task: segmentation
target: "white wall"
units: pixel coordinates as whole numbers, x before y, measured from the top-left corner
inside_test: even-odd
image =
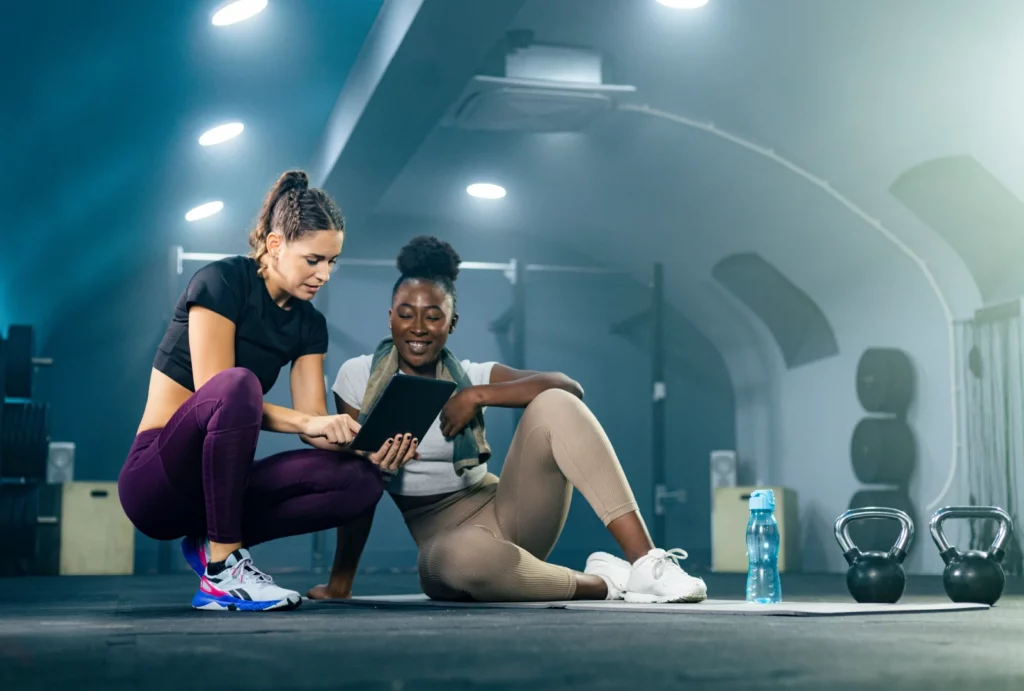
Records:
[[[907,418],[918,444],[918,457],[910,488],[911,500],[917,510],[915,546],[905,566],[909,573],[941,573],[942,564],[927,531],[928,507],[945,483],[952,453],[951,430],[954,423],[946,321],[936,300],[922,277],[904,260],[881,261],[877,270],[819,300],[834,329],[840,349],[838,356],[780,373],[778,402],[779,468],[778,482],[794,488],[799,494],[805,565],[807,571],[843,571],[847,568],[832,534],[833,521],[848,507],[851,497],[860,487],[850,460],[850,441],[856,423],[866,415],[856,397],[855,378],[859,358],[866,348],[893,347],[907,351],[915,365],[916,394]],[[943,500],[943,505],[965,500],[956,487]]]

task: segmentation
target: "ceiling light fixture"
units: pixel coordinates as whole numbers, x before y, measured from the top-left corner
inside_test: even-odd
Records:
[[[485,199],[499,199],[506,196],[506,190],[499,185],[488,183],[475,183],[468,186],[466,190],[469,195],[475,197]]]
[[[656,1],[663,5],[675,9],[696,9],[705,6],[709,0],[658,0]]]
[[[187,212],[185,216],[186,221],[192,222],[212,216],[218,213],[223,209],[224,205],[222,201],[212,201],[198,206]]]
[[[203,133],[199,138],[199,144],[203,146],[211,146],[223,143],[240,135],[244,129],[243,123],[239,122],[230,122],[212,128]]]
[[[236,0],[224,6],[215,13],[212,18],[212,24],[216,26],[226,26],[246,20],[254,16],[264,10],[267,6],[269,0]]]

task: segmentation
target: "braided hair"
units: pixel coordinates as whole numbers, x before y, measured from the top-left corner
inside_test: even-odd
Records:
[[[418,236],[409,241],[400,251],[397,258],[397,266],[401,275],[396,282],[393,289],[393,298],[402,284],[411,280],[426,280],[438,285],[452,298],[453,308],[456,300],[455,281],[459,275],[460,256],[450,244],[432,236]]]
[[[344,231],[344,221],[339,209],[332,199],[321,189],[310,188],[308,175],[300,169],[284,172],[265,197],[256,225],[249,235],[250,255],[259,265],[259,275],[265,278],[266,266],[263,261],[267,253],[267,238],[271,232],[277,232],[283,236],[286,242],[294,241],[309,232],[324,230]]]

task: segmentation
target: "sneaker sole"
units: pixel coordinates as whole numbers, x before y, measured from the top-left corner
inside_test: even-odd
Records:
[[[301,596],[287,598],[277,601],[248,601],[230,597],[217,598],[200,591],[193,597],[192,606],[195,610],[210,611],[284,611],[296,609],[302,604]]]
[[[700,603],[707,599],[706,595],[699,595],[685,596],[676,598],[646,594],[627,592],[624,597],[625,602],[636,604],[651,604]]]

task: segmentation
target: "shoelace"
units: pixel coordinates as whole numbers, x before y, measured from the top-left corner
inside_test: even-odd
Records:
[[[253,582],[274,583],[272,578],[255,567],[250,557],[239,561],[232,569],[232,576],[236,578],[241,582]]]
[[[683,574],[686,573],[679,564],[680,561],[688,558],[688,553],[684,550],[680,548],[674,548],[669,550],[665,550],[664,554],[659,557],[653,568],[655,578],[660,579],[663,574],[666,567],[673,567]]]

